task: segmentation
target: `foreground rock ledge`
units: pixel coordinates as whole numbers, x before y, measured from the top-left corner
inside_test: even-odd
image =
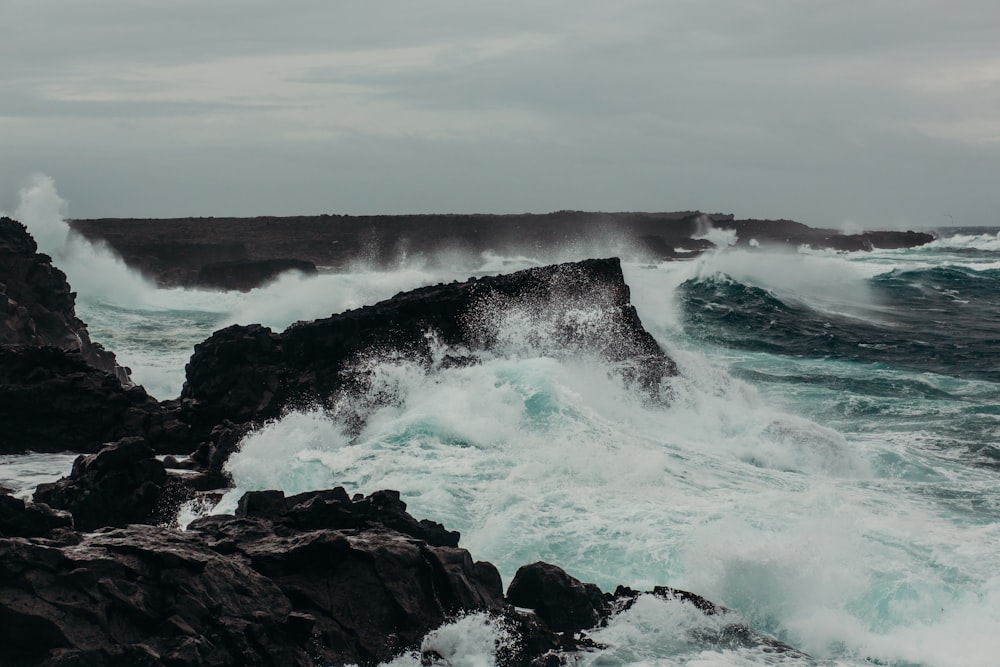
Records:
[[[466,550],[457,547],[458,535],[433,522],[414,520],[395,491],[382,491],[353,499],[341,488],[286,497],[279,490],[245,494],[235,516],[211,516],[195,521],[187,531],[140,525],[82,533],[69,529],[67,514],[0,495],[0,666],[174,667],[375,665],[407,651],[420,651],[423,636],[460,615],[478,611],[504,626],[515,640],[497,649],[497,663],[512,667],[566,664],[573,652],[600,649],[585,633],[630,606],[640,594],[622,586],[611,595],[573,578],[554,565],[537,563],[520,568],[505,599],[495,566],[474,560]],[[757,646],[772,651],[799,653],[769,637],[758,635],[733,614],[712,635],[699,634],[697,641],[725,648]],[[660,587],[651,594],[692,604],[704,613],[728,618],[729,611],[693,594]],[[420,658],[426,664],[447,664],[429,649]]]

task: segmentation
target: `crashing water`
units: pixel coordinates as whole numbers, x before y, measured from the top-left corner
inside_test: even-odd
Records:
[[[544,559],[608,590],[621,582],[639,590],[662,584],[683,588],[735,609],[755,628],[811,654],[820,665],[992,666],[1000,652],[1000,362],[1000,235],[996,229],[952,233],[923,248],[850,254],[729,248],[688,262],[623,265],[640,318],[680,368],[669,407],[651,405],[629,390],[600,361],[552,357],[538,337],[518,339],[518,322],[510,321],[511,350],[482,356],[479,365],[433,369],[401,359],[370,359],[373,392],[394,397],[387,403],[353,397],[368,416],[360,434],[321,410],[294,412],[248,436],[228,466],[237,484],[220,509],[230,508],[247,489],[280,488],[290,493],[340,485],[355,493],[398,488],[413,514],[462,531],[462,546],[497,565],[506,583],[521,564]],[[406,289],[470,276],[467,270],[404,264],[394,271],[377,271],[359,264],[349,272],[306,277],[292,273],[248,294],[154,288],[102,250],[67,236],[64,207],[49,180],[41,178],[25,191],[15,216],[24,222],[78,290],[78,314],[152,394],[165,399],[178,395],[191,346],[227,324],[261,322],[276,329],[380,300]],[[686,603],[644,597],[592,637],[609,648],[580,656],[581,665],[730,665],[803,664],[803,658],[755,648],[723,648],[707,640],[719,619],[703,616]],[[470,615],[438,630],[423,641],[450,665],[492,665],[497,645],[513,640],[484,616]],[[37,469],[67,467],[70,459],[41,459],[0,460],[0,483],[25,489],[39,481]],[[485,254],[475,274],[506,272],[566,257],[503,258]],[[402,655],[392,665],[419,665],[420,656]]]

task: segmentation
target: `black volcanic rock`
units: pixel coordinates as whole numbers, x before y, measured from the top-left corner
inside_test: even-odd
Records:
[[[188,427],[176,419],[176,411],[167,410],[146,394],[141,386],[123,386],[117,378],[88,364],[80,354],[53,347],[0,346],[0,453],[47,452],[97,452],[105,443],[132,436],[141,436],[166,448],[188,446]]]
[[[194,348],[182,396],[191,407],[189,420],[201,438],[226,418],[235,423],[258,422],[279,416],[288,405],[319,403],[330,407],[341,390],[364,388],[367,377],[364,359],[398,355],[431,363],[442,347],[449,351],[443,363],[467,363],[461,357],[477,351],[522,352],[560,356],[592,355],[612,364],[620,375],[652,396],[662,398],[661,380],[676,373],[675,366],[643,327],[633,306],[617,259],[600,259],[530,269],[511,274],[427,287],[403,293],[381,303],[307,323],[298,323],[279,335],[260,325],[234,326],[222,330]]]
[[[42,503],[27,503],[23,500],[7,493],[0,488],[0,537],[39,537],[47,535],[58,529],[73,529],[73,519],[69,513],[53,509]]]
[[[64,273],[52,265],[50,257],[37,252],[37,244],[22,224],[7,217],[0,217],[0,319],[0,345],[54,346],[69,351],[76,351],[91,365],[117,377],[128,384],[127,370],[117,365],[114,355],[90,339],[86,326],[75,314],[75,294],[71,290]]]
[[[177,410],[160,405],[129,380],[127,370],[117,365],[113,354],[90,340],[86,326],[75,314],[75,297],[62,272],[52,266],[50,257],[37,252],[36,243],[22,224],[5,217],[0,219],[0,426],[0,453],[73,451],[94,453],[106,442],[139,435],[164,445],[183,447],[188,441],[188,428],[177,419]]]
[[[547,627],[557,632],[574,632],[594,627],[609,615],[610,608],[600,589],[592,584],[585,584],[574,578],[557,566],[542,562],[520,567],[507,590],[507,601],[515,606],[533,609]]]
[[[0,664],[43,665],[311,665],[376,664],[417,645],[423,636],[458,613],[480,610],[499,612],[504,606],[498,575],[491,565],[474,563],[466,550],[439,545],[384,527],[394,520],[373,515],[373,524],[365,529],[342,529],[316,524],[301,530],[263,518],[214,516],[197,521],[187,533],[147,525],[36,540],[0,538]],[[379,504],[377,497],[346,503],[360,506]],[[309,500],[304,495],[291,509]]]
[[[341,488],[286,497],[279,491],[254,492],[240,499],[238,516],[215,515],[195,520],[187,531],[144,525],[82,533],[69,529],[65,515],[0,494],[0,665],[197,667],[374,665],[411,650],[426,664],[444,664],[432,649],[421,653],[421,640],[428,632],[473,611],[504,628],[512,641],[497,646],[497,665],[512,667],[571,664],[575,652],[601,649],[586,633],[633,604],[640,594],[623,586],[608,595],[592,584],[582,584],[555,566],[539,562],[521,569],[504,599],[499,575],[491,563],[475,562],[467,551],[456,546],[457,534],[407,515],[396,492],[384,491],[353,499]],[[693,631],[692,640],[729,649],[754,646],[807,658],[790,647],[753,631],[733,613],[691,593],[660,587],[650,594],[682,602],[723,620]],[[534,608],[527,614],[509,603]]]
[[[217,289],[247,291],[270,282],[284,272],[297,271],[307,275],[315,274],[318,270],[311,261],[296,259],[263,259],[261,260],[237,260],[205,264],[198,270],[197,285]]]
[[[71,513],[79,530],[92,530],[106,526],[123,526],[133,523],[149,523],[153,518],[168,477],[163,464],[154,457],[154,452],[142,438],[132,437],[106,446],[96,454],[79,456],[75,461],[70,475],[55,482],[39,485],[34,495],[34,500]]]

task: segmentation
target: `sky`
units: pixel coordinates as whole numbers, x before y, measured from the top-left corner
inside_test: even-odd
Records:
[[[692,0],[456,1],[204,0],[0,0],[0,208],[14,208],[18,192],[37,171],[53,177],[72,218],[257,215],[551,212],[556,210],[729,212],[740,218],[789,218],[820,227],[881,228],[1000,224],[1000,5],[991,0]]]

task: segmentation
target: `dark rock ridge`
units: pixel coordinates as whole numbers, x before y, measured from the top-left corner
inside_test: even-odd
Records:
[[[234,326],[221,330],[196,347],[188,366],[182,397],[191,408],[190,420],[200,440],[225,419],[235,423],[258,422],[276,417],[289,405],[319,403],[331,407],[340,392],[347,389],[363,393],[368,376],[363,359],[397,354],[431,363],[443,345],[448,354],[439,363],[468,363],[460,356],[469,351],[491,350],[499,353],[525,345],[535,352],[557,355],[591,354],[613,364],[624,378],[660,398],[662,379],[677,372],[674,365],[642,325],[630,299],[618,259],[612,258],[535,268],[511,274],[427,287],[404,293],[374,305],[307,323],[294,324],[280,335],[261,325]]]
[[[131,385],[125,386],[114,376],[89,364],[78,351],[67,351],[56,347],[0,346],[0,453],[47,452],[71,451],[78,452],[97,452],[104,443],[130,436],[141,436],[167,449],[181,450],[189,446],[189,428],[177,419],[177,411],[150,398],[141,386]]]
[[[164,285],[218,286],[205,280],[204,267],[222,262],[245,266],[244,280],[252,279],[254,264],[286,257],[341,271],[359,261],[382,267],[392,266],[405,258],[421,257],[433,263],[438,250],[448,250],[448,262],[454,262],[459,253],[467,253],[472,270],[480,253],[488,250],[505,256],[571,253],[579,256],[581,248],[590,254],[626,253],[631,259],[648,260],[690,257],[714,245],[701,237],[709,226],[736,231],[741,243],[799,245],[846,250],[919,246],[933,239],[930,234],[910,232],[876,232],[846,236],[834,230],[812,228],[790,220],[737,220],[731,214],[706,214],[696,211],[662,213],[561,211],[547,214],[495,215],[298,216],[292,217],[71,220],[72,228],[89,239],[107,242],[126,262]],[[273,274],[263,271],[257,275],[258,285],[273,279]],[[250,284],[240,279],[238,290]]]
[[[504,598],[499,575],[491,563],[475,562],[467,551],[457,547],[457,535],[432,522],[413,520],[395,492],[385,491],[353,499],[341,488],[286,497],[275,490],[244,495],[235,516],[210,516],[195,521],[187,531],[140,525],[82,533],[69,528],[67,515],[0,494],[0,666],[172,667],[373,665],[408,651],[417,651],[423,664],[448,664],[434,649],[421,650],[421,641],[432,629],[474,611],[506,629],[512,640],[497,647],[498,664],[511,667],[569,664],[574,652],[601,648],[585,634],[632,604],[639,594],[621,586],[613,595],[578,581],[556,567],[540,562],[520,569]],[[706,614],[723,616],[717,632],[692,638],[727,648],[754,646],[785,653],[795,649],[754,632],[733,613],[691,593],[660,587],[653,595],[692,604]],[[534,607],[534,612],[521,612],[513,606]]]
[[[272,281],[284,272],[295,271],[308,275],[315,274],[318,270],[311,261],[294,259],[264,259],[262,260],[239,260],[219,262],[204,265],[199,269],[196,281],[199,286],[227,290],[249,291],[253,288]]]
[[[117,365],[114,354],[90,340],[86,325],[75,314],[75,294],[70,287],[63,272],[53,266],[50,256],[37,252],[37,244],[22,224],[7,217],[0,217],[0,319],[0,345],[53,346],[64,350],[78,352],[92,366],[114,375],[128,384],[127,370]]]
[[[167,449],[183,450],[190,447],[189,428],[178,420],[177,404],[156,402],[129,379],[127,370],[117,364],[114,354],[90,340],[86,325],[75,315],[75,297],[63,273],[52,265],[50,257],[37,252],[36,243],[23,224],[6,217],[0,219],[0,426],[0,453],[76,451],[97,452],[104,443],[136,435]]]

